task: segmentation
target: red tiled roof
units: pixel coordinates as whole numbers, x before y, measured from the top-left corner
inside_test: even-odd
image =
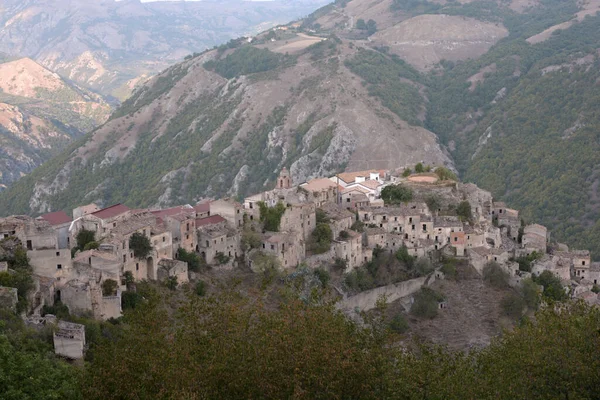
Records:
[[[209,212],[210,210],[210,201],[204,201],[206,202],[199,203],[195,206],[194,207],[197,213],[202,213]]]
[[[38,218],[40,218],[48,222],[53,226],[60,225],[71,222],[72,218],[67,215],[64,211],[56,211],[58,212],[54,212],[42,215]]]
[[[196,227],[198,227],[213,224],[217,224],[226,221],[224,218],[219,215],[215,215],[209,217],[196,219]]]
[[[109,207],[102,209],[91,214],[101,219],[110,218],[124,213],[131,210],[130,209],[130,208],[124,205],[119,203]]]
[[[167,209],[153,210],[150,212],[159,218],[163,218],[169,216],[173,216],[182,213],[192,213],[195,209],[184,206],[180,206],[171,208]]]

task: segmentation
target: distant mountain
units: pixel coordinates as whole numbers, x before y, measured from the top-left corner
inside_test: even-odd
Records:
[[[134,0],[119,1],[109,0],[4,0],[0,6],[0,51],[9,54],[29,57],[62,76],[106,95],[110,94],[123,99],[127,97],[140,78],[159,72],[191,53],[198,52],[243,35],[256,33],[276,24],[280,24],[308,14],[327,2],[327,0],[278,0],[266,2],[255,2],[239,0],[188,2],[179,1],[144,3]]]
[[[600,33],[599,1],[537,0],[441,2],[418,0],[340,0],[313,13],[299,23],[255,36],[250,44],[246,38],[187,59],[146,82],[115,112],[111,120],[0,196],[0,210],[33,213],[69,208],[92,200],[104,204],[125,200],[133,207],[191,202],[206,197],[249,194],[271,186],[280,168],[288,167],[296,181],[344,170],[401,167],[421,161],[447,165],[520,210],[526,221],[539,221],[552,229],[552,237],[592,251],[597,259],[600,255],[600,197],[598,193],[600,164],[600,117],[598,113]]]
[[[31,171],[55,154],[73,139],[82,135],[107,119],[111,110],[110,106],[98,95],[67,82],[57,75],[28,58],[0,63],[0,189],[5,187]]]

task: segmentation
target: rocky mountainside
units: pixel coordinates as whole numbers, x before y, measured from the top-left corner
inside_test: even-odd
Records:
[[[191,2],[178,1],[142,3],[138,0],[117,1],[113,0],[92,1],[86,0],[4,0],[0,6],[0,51],[12,54],[29,57],[62,76],[106,95],[110,94],[123,99],[128,95],[138,82],[184,58],[188,54],[201,51],[245,34],[256,33],[276,24],[284,23],[308,14],[324,4],[327,0],[276,0],[267,3],[237,0]]]
[[[79,137],[107,120],[111,110],[110,106],[98,95],[67,82],[57,75],[28,58],[0,63],[0,189],[5,187],[31,171],[67,145],[74,138]]]
[[[555,0],[432,2],[421,0],[341,0],[315,12],[301,22],[255,36],[251,44],[242,39],[200,54],[172,67],[145,83],[113,116],[111,120],[0,198],[0,205],[8,212],[35,213],[65,208],[93,200],[103,204],[120,201],[139,206],[188,202],[226,194],[245,195],[270,186],[281,167],[288,167],[296,181],[344,170],[399,167],[421,161],[455,167],[462,175],[523,211],[526,220],[537,220],[552,228],[554,237],[578,246],[600,251],[594,237],[599,232],[597,176],[600,147],[597,112],[598,56],[600,28],[597,3]]]

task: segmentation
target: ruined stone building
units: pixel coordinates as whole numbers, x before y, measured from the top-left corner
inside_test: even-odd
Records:
[[[212,216],[196,220],[197,234],[197,251],[204,260],[210,265],[214,265],[232,267],[236,258],[241,255],[241,240],[239,231],[229,225],[228,221],[219,215],[212,215]]]

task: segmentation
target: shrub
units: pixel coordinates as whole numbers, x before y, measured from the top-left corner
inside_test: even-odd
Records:
[[[195,288],[195,292],[198,296],[203,297],[206,293],[206,285],[204,281],[198,281],[196,284]]]
[[[86,244],[83,249],[84,249],[84,251],[96,249],[100,248],[99,247],[99,243],[95,241],[93,241],[86,243]]]
[[[138,232],[134,232],[136,233],[132,234],[129,240],[129,247],[133,252],[135,257],[139,259],[144,259],[149,256],[152,250],[152,246],[149,238],[145,235]]]
[[[427,275],[427,274],[431,273],[434,269],[434,268],[431,262],[428,258],[423,257],[418,259],[415,265],[417,273],[421,276]]]
[[[542,255],[534,251],[528,255],[519,257],[515,260],[519,265],[519,270],[522,271],[527,272],[531,272],[532,266],[534,262],[542,256]]]
[[[178,284],[178,280],[176,276],[172,276],[165,279],[164,283],[166,287],[173,291],[177,289]]]
[[[348,232],[344,230],[342,231],[340,231],[340,233],[339,237],[342,239],[348,239],[350,236]]]
[[[322,268],[318,268],[314,270],[315,277],[316,276],[324,287],[327,286],[327,285],[330,280],[330,275],[328,271]]]
[[[47,314],[53,315],[60,319],[66,319],[70,318],[70,312],[68,307],[60,301],[56,301],[53,306],[46,305],[42,306],[41,315],[44,316]]]
[[[102,284],[102,288],[103,296],[115,296],[117,292],[118,284],[115,280],[110,279],[106,279]]]
[[[142,301],[142,296],[136,292],[128,291],[124,291],[126,292],[123,292],[121,297],[122,309],[124,310],[131,309],[135,309]]]
[[[503,289],[508,287],[508,283],[509,277],[508,273],[501,268],[500,265],[494,262],[489,262],[484,266],[483,271],[483,278],[486,283],[493,287],[499,289]]]
[[[231,257],[230,256],[226,256],[225,254],[221,252],[217,252],[215,255],[215,258],[218,264],[219,265],[223,265],[227,264],[230,260]]]
[[[415,172],[417,173],[421,173],[425,172],[425,170],[423,164],[419,162],[415,166]]]
[[[336,258],[332,267],[336,270],[345,270],[347,267],[347,262],[345,259],[341,258]]]
[[[443,301],[444,299],[442,295],[427,287],[423,287],[420,291],[415,294],[414,299],[410,312],[414,315],[420,317],[431,319],[435,318],[437,315],[439,306],[439,302]]]
[[[329,221],[329,217],[328,219],[326,212],[321,209],[317,208],[316,211],[316,223],[328,223]]]
[[[435,212],[439,210],[441,206],[441,203],[439,199],[436,195],[431,195],[426,198],[426,203],[428,207],[430,212]]]
[[[405,264],[410,268],[412,268],[414,264],[416,258],[410,255],[409,255],[407,247],[403,245],[403,246],[398,249],[395,254],[395,256],[398,260],[399,261]]]
[[[407,177],[411,175],[412,172],[410,168],[405,168],[402,174],[403,177]]]
[[[458,262],[456,258],[444,258],[442,262],[443,262],[441,269],[440,269],[442,273],[444,273],[446,279],[455,280],[457,279],[458,275],[458,273],[456,267],[457,262]]]
[[[505,296],[501,301],[501,307],[503,311],[503,314],[513,319],[518,319],[522,316],[525,303],[524,299],[519,294],[512,292]]]
[[[600,286],[599,286],[596,284],[594,284],[591,290],[592,292],[597,294],[600,293]]]
[[[391,321],[389,326],[391,330],[397,333],[402,334],[408,331],[409,327],[408,323],[405,318],[402,314],[397,314]]]
[[[360,233],[364,232],[364,224],[362,221],[356,220],[352,225],[350,229]]]

